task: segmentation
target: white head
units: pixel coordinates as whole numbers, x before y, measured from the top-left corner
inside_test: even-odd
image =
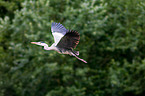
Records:
[[[30,43],[42,46],[48,46],[46,43],[42,42],[32,42]]]
[[[48,45],[46,43],[42,42],[31,42],[32,44],[41,45],[39,46],[44,46],[44,49],[47,50],[57,50],[57,48],[55,47],[48,47]]]

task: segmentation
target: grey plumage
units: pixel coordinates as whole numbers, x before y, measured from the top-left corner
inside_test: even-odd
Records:
[[[62,25],[63,24],[53,22],[51,26],[51,30],[53,34],[55,32],[63,34],[63,35],[67,34],[65,33],[69,31]]]

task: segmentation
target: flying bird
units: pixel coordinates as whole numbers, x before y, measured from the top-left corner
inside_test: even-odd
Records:
[[[53,34],[54,39],[54,43],[49,47],[46,43],[42,42],[31,42],[32,44],[36,44],[42,46],[44,46],[44,49],[47,50],[54,50],[61,54],[68,54],[74,56],[78,59],[84,62],[84,63],[88,63],[86,61],[78,57],[79,53],[79,51],[75,51],[72,49],[76,48],[77,44],[78,45],[80,38],[80,36],[78,32],[73,30],[69,30],[65,28],[62,24],[53,22],[51,26],[52,36]]]

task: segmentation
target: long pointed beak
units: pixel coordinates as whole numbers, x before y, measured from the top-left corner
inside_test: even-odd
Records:
[[[36,42],[30,42],[33,44],[39,44]]]

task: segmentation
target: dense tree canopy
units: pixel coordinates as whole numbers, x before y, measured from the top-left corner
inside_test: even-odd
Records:
[[[19,0],[0,0],[0,8],[1,12],[0,16],[0,96],[144,96],[145,92],[145,29],[145,2],[142,0]],[[58,54],[57,52],[43,50],[43,47],[33,45],[29,42],[36,41],[43,41],[50,46],[54,41],[51,32],[51,22],[60,22],[68,29],[78,30],[80,37],[80,42],[76,49],[80,51],[80,57],[89,62],[86,64],[78,60],[74,57],[67,55]],[[4,8],[12,11],[3,12]]]
[[[23,0],[0,0],[0,17],[3,18],[6,16],[9,16],[10,19],[13,19],[14,17],[14,11],[16,10],[20,10],[21,8],[21,2],[25,1]]]

